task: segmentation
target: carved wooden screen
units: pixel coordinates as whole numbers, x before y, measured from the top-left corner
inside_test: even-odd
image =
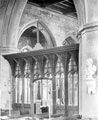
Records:
[[[28,111],[28,113],[34,113],[33,108],[34,108],[34,104],[36,100],[40,100],[43,101],[43,90],[41,89],[45,88],[46,82],[48,87],[49,80],[52,82],[51,89],[52,108],[53,114],[64,113],[62,114],[68,115],[78,113],[78,65],[78,52],[79,46],[77,45],[71,45],[73,46],[69,46],[65,47],[66,46],[60,47],[44,50],[36,51],[21,53],[14,54],[8,55],[4,55],[4,56],[9,62],[11,66],[12,70],[13,79],[12,80],[16,85],[15,89],[16,90],[12,90],[13,100],[12,99],[14,107],[13,109],[18,109],[18,107],[20,107],[19,110],[24,111]],[[17,58],[20,62],[21,63],[16,65],[16,69],[14,69],[14,64],[16,63],[11,61],[17,61]],[[20,93],[18,92],[19,88],[19,86],[21,86]],[[49,97],[47,94],[47,99]],[[21,106],[17,106],[20,104],[21,104]],[[14,89],[13,86],[11,87]],[[45,95],[47,93],[46,91]],[[35,93],[33,92],[36,91]],[[46,99],[46,96],[44,96],[45,97]],[[32,110],[31,112],[29,111]],[[43,88],[42,86],[43,84]],[[15,97],[15,101],[14,99]]]

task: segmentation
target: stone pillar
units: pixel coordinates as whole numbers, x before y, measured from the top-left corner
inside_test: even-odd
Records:
[[[79,58],[80,62],[79,64],[80,68],[79,69],[80,73],[79,88],[80,88],[79,93],[80,94],[79,99],[79,113],[83,115],[83,116],[92,117],[98,117],[97,113],[98,111],[98,106],[97,108],[98,102],[97,103],[98,99],[98,82],[97,84],[98,74],[97,72],[98,68],[98,23],[89,23],[91,24],[87,24],[83,26],[83,27],[80,31],[81,35],[80,40],[80,47],[79,51],[80,49]],[[95,84],[95,87],[92,87],[94,86],[90,84]],[[95,82],[95,83],[92,82],[96,81]]]
[[[79,56],[79,114],[82,114],[83,117],[92,118],[98,118],[98,82],[97,83],[98,75],[98,21],[98,1],[96,0],[78,0],[74,0],[77,11],[77,12],[79,19],[79,23],[80,27],[78,35],[79,43],[80,41]]]
[[[23,11],[27,2],[27,0],[20,0],[22,1],[18,0],[17,1],[15,0],[1,0],[0,3],[0,46],[4,46],[4,47],[8,46],[17,47],[18,42],[17,37],[18,39],[18,34],[20,21]]]
[[[8,108],[9,106],[8,107],[9,97],[8,92],[10,89],[9,82],[7,82],[12,80],[11,76],[12,72],[11,74],[11,69],[9,64],[2,56],[3,54],[7,54],[17,52],[17,49],[14,49],[18,47],[17,46],[18,40],[17,40],[20,20],[25,6],[27,2],[27,0],[20,0],[22,1],[18,0],[17,1],[15,0],[1,0],[0,3],[0,87],[2,88],[1,95],[2,101],[1,99],[2,103],[2,108],[6,109],[10,109]],[[11,101],[10,101],[11,103],[13,102]]]
[[[12,100],[8,98],[12,98],[11,94],[12,95],[10,92],[12,87],[11,88],[12,78],[12,74],[11,67],[8,62],[8,61],[4,59],[2,55],[7,54],[9,54],[17,52],[17,50],[12,48],[10,48],[0,47],[0,88],[2,88],[1,91],[1,108],[4,109],[10,109],[8,108],[12,109]],[[9,103],[10,101],[10,105]]]

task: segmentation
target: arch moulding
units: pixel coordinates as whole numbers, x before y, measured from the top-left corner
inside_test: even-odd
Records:
[[[49,43],[49,47],[56,47],[57,45],[56,46],[56,41],[52,33],[47,26],[47,25],[40,20],[34,20],[32,21],[31,21],[23,26],[20,30],[18,34],[17,42],[18,42],[20,38],[24,31],[33,26],[37,27],[37,23],[36,25],[37,21],[43,28],[43,30],[41,31],[45,37],[48,43]],[[46,32],[45,33],[45,31],[46,31]],[[18,43],[17,44],[18,46]]]

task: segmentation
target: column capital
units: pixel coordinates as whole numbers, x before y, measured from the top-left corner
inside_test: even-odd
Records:
[[[88,23],[84,25],[80,26],[79,30],[78,31],[77,37],[80,38],[78,37],[82,35],[80,34],[84,34],[86,32],[91,32],[97,30],[98,30],[98,22],[95,21],[95,22]]]

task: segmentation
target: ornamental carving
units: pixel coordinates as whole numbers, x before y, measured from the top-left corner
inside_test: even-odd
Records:
[[[97,70],[97,67],[96,67],[92,58],[88,58],[86,61],[86,80],[94,80],[94,76]]]

